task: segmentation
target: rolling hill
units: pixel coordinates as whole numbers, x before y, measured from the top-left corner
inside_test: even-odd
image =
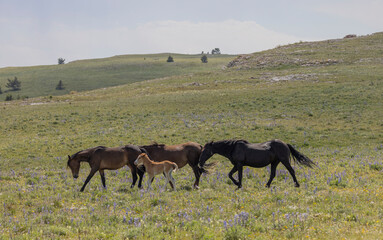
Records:
[[[2,205],[0,212],[0,238],[83,239],[333,239],[380,239],[383,217],[383,66],[383,33],[353,38],[291,44],[266,51],[234,57],[230,56],[209,60],[209,65],[201,65],[198,57],[183,56],[180,69],[154,59],[149,60],[159,69],[128,71],[127,66],[134,66],[141,56],[120,57],[129,63],[113,65],[111,61],[122,61],[119,57],[70,63],[63,66],[48,66],[0,70],[1,79],[14,76],[12,72],[17,70],[21,81],[35,69],[39,79],[50,71],[52,76],[61,71],[64,83],[80,74],[86,83],[98,78],[100,88],[58,96],[49,96],[58,79],[54,80],[46,90],[35,92],[35,98],[0,103],[0,201]],[[102,189],[99,175],[93,178],[83,194],[78,191],[89,172],[89,167],[82,163],[79,179],[75,182],[66,166],[67,156],[83,149],[101,145],[113,147],[128,144],[144,145],[153,142],[172,144],[193,141],[203,144],[209,141],[235,138],[261,142],[277,138],[291,144],[314,161],[319,167],[308,169],[293,165],[301,188],[294,188],[291,177],[285,168],[279,164],[271,189],[264,188],[270,173],[270,168],[244,168],[243,189],[237,191],[227,176],[232,166],[228,159],[215,155],[208,161],[217,163],[211,174],[201,176],[200,190],[191,190],[194,179],[191,167],[186,166],[175,173],[177,191],[173,192],[161,189],[164,179],[159,177],[153,183],[154,191],[130,189],[131,175],[126,167],[117,171],[106,171],[107,190]],[[113,78],[117,86],[109,87],[101,86],[106,76]],[[118,72],[106,67],[118,66]],[[132,84],[127,76],[136,76]]]
[[[22,84],[20,91],[11,91],[0,96],[0,100],[4,100],[7,94],[11,94],[15,97],[18,96],[23,97],[51,96],[67,94],[73,91],[83,91],[121,85],[146,80],[171,76],[175,75],[190,74],[203,71],[207,71],[218,70],[234,57],[229,55],[208,55],[208,64],[203,64],[200,59],[202,55],[187,55],[163,53],[165,54],[133,55],[124,55],[101,59],[83,60],[70,62],[66,64],[28,67],[13,67],[0,69],[0,86],[3,91],[7,90],[5,86],[8,79],[14,80],[15,75]],[[55,89],[60,80],[63,82],[65,89],[60,91]],[[170,63],[165,62],[170,54],[174,58],[174,62]]]

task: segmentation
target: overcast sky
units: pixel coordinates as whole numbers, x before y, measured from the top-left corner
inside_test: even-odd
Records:
[[[238,54],[255,52],[272,48],[276,46],[294,42],[340,38],[347,34],[365,35],[383,30],[383,0],[377,0],[264,0],[104,0],[0,0],[0,67],[56,64],[59,57],[65,58],[66,62],[83,59],[108,57],[116,55],[171,52],[193,54],[210,51],[216,47],[220,48],[222,53]]]

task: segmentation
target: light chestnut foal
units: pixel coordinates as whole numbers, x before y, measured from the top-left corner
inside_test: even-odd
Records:
[[[137,158],[134,163],[137,166],[144,165],[149,178],[148,179],[148,192],[151,188],[151,184],[153,180],[154,176],[162,173],[164,174],[166,179],[164,187],[165,190],[168,182],[172,182],[173,190],[176,190],[175,185],[175,181],[171,174],[173,170],[175,172],[178,168],[177,164],[173,162],[167,161],[167,160],[159,162],[155,162],[149,159],[148,155],[145,153],[141,153]]]

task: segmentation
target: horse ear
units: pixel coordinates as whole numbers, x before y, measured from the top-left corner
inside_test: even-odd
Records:
[[[68,154],[68,160],[72,159],[71,158]]]

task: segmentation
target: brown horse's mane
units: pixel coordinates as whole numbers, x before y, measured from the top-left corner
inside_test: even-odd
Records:
[[[67,164],[69,167],[69,163],[71,159],[76,158],[78,154],[82,153],[87,151],[88,155],[91,151],[89,150],[93,150],[95,151],[100,149],[104,149],[107,147],[103,146],[98,146],[96,147],[83,150],[81,150],[77,152],[70,157],[70,160],[69,158]]]
[[[163,147],[166,145],[164,144],[159,144],[156,142],[151,143],[153,144],[148,145],[144,145],[140,146],[140,148],[147,147]]]

